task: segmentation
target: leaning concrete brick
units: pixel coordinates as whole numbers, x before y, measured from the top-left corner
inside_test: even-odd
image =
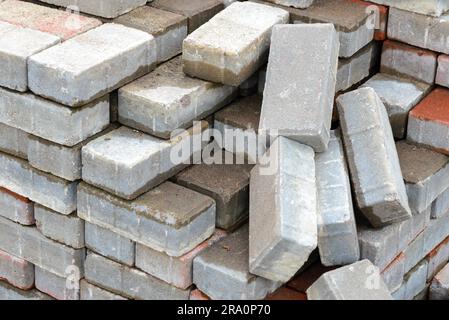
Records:
[[[439,87],[435,89],[414,108],[409,114],[409,118],[407,135],[407,139],[417,143],[429,146],[439,152],[449,154],[449,90]]]
[[[212,299],[217,300],[225,300],[240,299],[247,300],[262,299],[268,294],[276,290],[281,284],[278,282],[274,282],[252,274],[248,269],[248,226],[246,225],[235,232],[204,251],[194,259],[193,266],[193,281],[198,288]]]
[[[0,280],[0,300],[52,300],[54,299],[45,294],[39,291],[34,289],[25,291],[14,287]]]
[[[60,41],[58,37],[38,31],[6,23],[0,21],[0,63],[2,66],[2,76],[0,79],[0,85],[11,89],[23,92],[27,90],[28,84],[28,77],[27,60],[30,56],[56,44]]]
[[[170,284],[182,289],[186,289],[192,285],[193,281],[193,261],[195,257],[221,239],[227,235],[227,233],[218,229],[211,237],[199,245],[191,251],[179,257],[171,257],[165,254],[139,244],[136,245],[136,267]]]
[[[45,293],[54,298],[58,300],[79,300],[79,278],[75,281],[71,281],[70,277],[61,277],[38,267],[36,267],[35,284],[36,288],[40,291]]]
[[[326,152],[316,155],[316,173],[318,197],[318,245],[321,262],[326,266],[334,266],[350,264],[359,260],[360,252],[354,215],[349,177],[342,143],[339,132],[331,131],[331,136],[329,144],[329,148]]]
[[[449,30],[449,22],[446,14],[440,17],[434,17],[410,12],[394,8],[390,8],[389,12],[388,27],[388,38],[394,40],[407,43],[412,45],[433,51],[449,54],[449,43],[443,35],[448,34]]]
[[[401,171],[405,182],[410,208],[415,212],[422,212],[428,208],[439,195],[449,187],[449,157],[431,150],[411,144],[405,141],[399,141],[396,145],[401,167]]]
[[[185,187],[206,195],[214,199],[216,203],[216,227],[228,230],[234,229],[240,225],[248,218],[249,202],[249,184],[250,172],[253,166],[245,164],[237,164],[233,165],[225,164],[208,164],[204,163],[191,166],[175,176],[174,181],[179,184]],[[224,157],[229,156],[232,160],[232,155],[226,153]]]
[[[435,277],[432,281],[429,292],[429,299],[432,300],[449,300],[449,264],[447,264]]]
[[[249,268],[252,273],[274,281],[288,281],[304,264],[313,250],[317,247],[317,201],[315,171],[314,149],[283,137],[278,137],[256,167],[251,171],[250,186],[250,213]]]
[[[339,45],[336,32],[332,24],[302,24],[300,25],[290,25],[274,26],[272,34],[272,41],[271,45],[259,130],[267,130],[268,134],[284,136],[313,147],[318,153],[326,150],[329,139],[337,70]],[[297,61],[293,64],[286,64],[281,61]],[[298,74],[307,75],[302,77],[297,77]]]
[[[404,277],[403,283],[399,289],[392,293],[392,295],[395,300],[411,300],[417,295],[424,289],[426,285],[427,267],[427,262],[428,261],[424,260],[421,262],[406,274]]]
[[[394,74],[411,78],[430,84],[434,84],[437,65],[437,54],[433,52],[404,44],[395,41],[387,40],[383,44],[381,59],[381,67],[380,72],[385,73]]]
[[[188,32],[191,33],[202,25],[207,22],[224,8],[222,1],[218,0],[192,0],[187,2],[184,0],[155,0],[150,3],[151,6],[161,9],[176,13],[184,16],[188,18]]]
[[[34,204],[30,200],[4,188],[0,187],[0,216],[7,218],[15,222],[19,223],[23,225],[33,225],[35,221],[34,216]]]
[[[87,248],[108,258],[123,264],[130,266],[134,266],[135,258],[135,242],[109,230],[87,222],[85,224],[85,240]]]
[[[80,282],[80,300],[94,300],[98,301],[113,300],[127,300],[127,299],[119,295],[112,293],[97,286],[93,285],[86,281],[87,280],[82,279]]]
[[[4,124],[62,145],[73,146],[79,143],[104,129],[109,123],[109,97],[105,96],[79,109],[74,109],[68,108],[60,104],[41,98],[30,93],[20,93],[0,88],[0,121]]]
[[[444,192],[440,194],[437,198],[432,204],[432,211],[431,216],[432,214],[432,219],[437,219],[442,216],[449,212],[449,188],[444,191]]]
[[[34,265],[25,260],[16,257],[5,252],[0,250],[0,279],[5,280],[13,286],[23,290],[27,290],[33,287],[35,276]]]
[[[66,40],[101,25],[101,21],[97,19],[80,15],[73,12],[58,10],[24,1],[10,0],[5,0],[0,5],[0,21],[10,23],[19,26],[36,30],[54,35],[58,37],[62,40]]]
[[[170,182],[166,182],[132,201],[128,201],[118,198],[84,183],[80,184],[78,190],[78,215],[86,221],[107,229],[124,237],[173,256],[178,257],[186,253],[211,236],[215,228],[215,204],[212,199],[203,195]]]
[[[372,2],[385,5],[404,10],[437,17],[440,16],[445,12],[449,10],[449,2],[446,0],[428,0],[424,1],[420,0],[369,0]]]
[[[84,221],[77,217],[75,213],[67,216],[58,213],[41,205],[35,204],[35,216],[37,229],[42,232],[42,234],[51,239],[69,246],[76,249],[84,248],[85,245],[84,240]]]
[[[159,66],[149,74],[119,89],[119,121],[123,124],[135,128],[164,139],[169,139],[173,131],[180,128],[190,128],[194,121],[204,119],[232,101],[238,91],[234,87],[216,84],[198,79],[190,78],[183,73],[181,57],[177,57]]]
[[[0,170],[0,184],[9,190],[29,199],[35,202],[39,203],[60,213],[68,215],[76,210],[76,190],[77,182],[69,182],[60,178],[47,174],[31,167],[28,163],[21,159],[1,153],[0,154],[0,166],[3,170]]]
[[[448,87],[449,89],[449,56],[447,55],[440,55],[438,58],[438,65],[435,83],[441,86]]]
[[[307,296],[309,300],[392,300],[391,295],[380,274],[379,269],[366,259],[353,264],[328,272],[321,276],[312,286],[307,289]]]
[[[251,2],[235,2],[210,20],[204,25],[188,36],[183,42],[183,52],[184,72],[188,75],[211,81],[234,86],[238,86],[246,80],[266,61],[267,53],[270,43],[271,29],[276,24],[288,22],[288,12],[284,10]]]
[[[4,124],[0,123],[0,151],[27,160],[28,156],[28,150],[29,136],[26,132]]]
[[[139,270],[125,266],[93,253],[89,253],[86,258],[85,265],[85,277],[88,282],[103,288],[115,294],[118,294],[128,298],[140,300],[185,300],[189,298],[190,289],[182,290],[173,286]]]
[[[449,257],[449,237],[448,237],[436,247],[425,257],[428,262],[427,281],[431,281],[434,276],[441,270],[448,261]]]
[[[358,206],[373,226],[377,227],[407,219],[411,217],[405,186],[403,181],[398,157],[386,109],[373,88],[363,88],[337,97],[337,102],[347,156],[352,180],[354,186]]]
[[[35,228],[22,226],[0,217],[0,249],[22,259],[26,260],[35,265],[65,278],[75,267],[79,272],[79,276],[83,276],[83,264],[85,253],[84,249],[78,250],[58,243],[45,237]]]
[[[167,11],[148,6],[142,6],[124,15],[117,17],[113,22],[144,31],[150,34],[156,39],[157,61],[162,62],[170,59],[182,52],[182,43],[188,32],[188,20],[183,16]]]
[[[117,24],[105,24],[103,25],[32,56],[28,61],[28,76],[29,88],[36,94],[72,107],[79,107],[92,101],[151,71],[156,61],[156,47],[154,37],[142,31]]]
[[[399,289],[402,284],[405,273],[405,255],[401,252],[383,271],[382,269],[381,275],[390,292],[393,292]]]
[[[378,73],[362,85],[362,87],[369,87],[373,88],[386,108],[390,121],[393,132],[394,138],[402,139],[406,135],[407,123],[409,111],[419,103],[431,89],[431,85],[413,80],[384,73]]]

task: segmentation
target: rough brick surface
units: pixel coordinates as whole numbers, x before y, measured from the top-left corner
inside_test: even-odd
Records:
[[[424,260],[407,273],[404,277],[403,283],[399,289],[392,294],[393,298],[396,300],[411,300],[417,295],[424,289],[426,285],[427,269],[427,261]]]
[[[304,9],[308,7],[312,4],[314,0],[266,0],[267,2],[271,2],[277,4],[285,6],[290,6],[292,7]]]
[[[19,223],[23,225],[31,225],[35,223],[34,216],[34,204],[28,199],[6,189],[0,187],[0,216],[7,218],[15,222]]]
[[[27,160],[28,155],[28,151],[29,135],[25,132],[19,129],[0,123],[0,151],[19,157],[23,159]]]
[[[403,279],[405,274],[405,255],[401,252],[383,271],[382,269],[381,275],[383,280],[387,286],[390,292],[393,292],[399,289],[402,284]]]
[[[429,282],[445,265],[449,259],[449,237],[442,242],[425,257],[428,262],[427,279]]]
[[[35,273],[33,264],[9,254],[6,252],[0,250],[0,279],[5,280],[13,286],[23,290],[27,290],[33,287],[35,276],[34,278]]]
[[[18,289],[4,282],[0,281],[0,299],[3,300],[52,300],[54,299],[45,294],[35,289],[26,291]]]
[[[440,55],[438,58],[438,65],[436,77],[435,82],[437,84],[445,87],[449,87],[449,56],[447,55]]]
[[[444,215],[449,212],[449,188],[444,191],[444,192],[440,194],[437,198],[432,204],[432,219],[436,219]]]
[[[441,16],[444,12],[449,10],[449,2],[446,0],[428,0],[424,1],[420,0],[369,0],[372,2],[380,4],[387,5],[392,7],[401,9],[426,15],[437,16]]]
[[[84,279],[80,281],[80,300],[93,300],[98,301],[98,300],[102,301],[107,300],[127,300],[127,299],[119,295],[112,293],[97,286],[91,284],[85,280]]]
[[[35,283],[36,287],[39,291],[43,292],[53,297],[58,300],[79,300],[79,279],[76,283],[72,283],[69,279],[65,277],[61,277],[38,267],[36,267]]]

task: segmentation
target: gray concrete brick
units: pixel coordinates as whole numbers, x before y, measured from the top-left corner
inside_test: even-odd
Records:
[[[439,55],[438,60],[438,64],[436,77],[435,82],[437,84],[445,87],[449,87],[449,56],[447,55]]]
[[[65,277],[61,277],[38,267],[36,267],[35,283],[36,287],[39,291],[43,292],[58,300],[79,300],[80,293],[79,286],[79,279],[76,283],[72,283],[69,279]]]
[[[441,16],[444,12],[449,10],[449,1],[445,0],[429,0],[425,1],[419,0],[371,0],[371,2],[386,5],[391,7],[413,12],[420,13],[426,15],[437,16]]]
[[[95,252],[110,259],[129,266],[134,266],[135,258],[135,242],[99,226],[86,222],[85,225],[85,237],[86,247]]]
[[[28,76],[29,88],[36,94],[69,106],[78,107],[88,103],[147,73],[154,67],[156,60],[156,47],[154,38],[146,32],[116,24],[105,24],[103,25],[32,56],[28,61]]]
[[[429,292],[429,299],[432,300],[449,300],[449,264],[447,264],[435,277],[432,281]]]
[[[170,182],[166,182],[133,201],[126,201],[83,183],[78,186],[78,215],[86,221],[107,229],[124,237],[175,257],[183,255],[211,236],[215,228],[215,202],[210,198]]]
[[[266,0],[267,2],[271,2],[277,4],[285,6],[290,6],[292,7],[304,9],[308,7],[312,4],[314,0]]]
[[[226,300],[239,299],[246,300],[263,299],[267,295],[277,289],[282,284],[268,280],[250,273],[248,269],[248,226],[246,225],[235,232],[204,251],[194,259],[193,266],[193,281],[198,288],[212,299],[217,300]]]
[[[119,295],[112,293],[97,286],[93,285],[86,281],[87,280],[82,279],[80,282],[80,300],[94,300],[98,301],[113,300],[127,300],[127,299]]]
[[[358,207],[373,226],[378,227],[411,218],[411,211],[409,207],[404,182],[402,178],[398,156],[394,143],[393,135],[385,107],[373,88],[363,88],[345,94],[338,97],[337,102],[344,142],[350,170],[351,177],[354,187]]]
[[[432,219],[437,219],[441,217],[447,213],[449,213],[449,188],[444,191],[444,192],[440,194],[432,204],[432,211],[431,216],[432,214]]]
[[[403,282],[400,288],[392,294],[393,298],[396,300],[411,300],[417,295],[426,287],[427,265],[427,261],[423,260],[416,266],[405,275]]]
[[[63,215],[56,212],[43,206],[36,204],[34,213],[35,213],[36,224],[37,228],[42,234],[51,239],[69,246],[76,249],[84,248],[85,243],[84,238],[84,221],[77,217],[76,213],[69,215]]]
[[[144,300],[187,300],[191,289],[183,290],[177,288],[150,275],[136,269],[127,267],[108,259],[90,252],[86,257],[85,266],[86,272],[85,276],[87,281],[93,284],[101,287],[115,294],[118,294],[131,299]]]
[[[227,233],[218,229],[211,237],[196,247],[191,251],[179,257],[172,257],[139,244],[136,245],[136,267],[170,284],[182,289],[186,289],[192,285],[193,281],[193,260],[202,252],[227,235]]]
[[[9,253],[0,250],[0,279],[5,280],[9,283],[15,287],[23,290],[27,290],[33,287],[34,283],[35,276],[34,266],[27,261],[9,254]]]
[[[394,76],[384,73],[378,73],[362,85],[362,87],[369,87],[373,88],[386,108],[390,121],[394,137],[400,139],[404,138],[406,134],[408,115],[410,110],[418,104],[421,100],[430,90],[431,86],[425,83],[407,79],[402,77]]]
[[[3,300],[52,300],[54,299],[39,291],[34,289],[25,291],[14,287],[0,280],[0,299]]]
[[[188,33],[188,19],[184,16],[167,11],[148,6],[142,6],[126,14],[120,16],[113,20],[114,23],[122,24],[126,26],[144,31],[150,34],[156,39],[157,61],[160,62],[166,61],[181,53],[182,53],[182,43]]]
[[[366,259],[353,264],[331,271],[325,273],[307,289],[307,296],[309,300],[392,300],[391,295],[380,274],[379,269]]]
[[[1,153],[0,154],[0,167],[4,169],[0,171],[0,184],[9,190],[20,195],[28,198],[33,201],[43,205],[62,214],[68,215],[76,210],[76,190],[77,182],[69,182],[60,178],[47,174],[31,167],[28,163],[21,159]]]
[[[78,268],[81,277],[83,274],[83,263],[85,254],[84,249],[74,249],[56,242],[43,236],[36,228],[22,226],[0,217],[0,249],[20,258],[28,261],[39,267],[63,277],[67,276],[71,268]]]
[[[23,131],[10,126],[5,125],[0,122],[0,151],[19,157],[23,159],[27,160],[28,156],[28,151],[29,135]]]
[[[29,93],[18,93],[6,89],[0,88],[0,122],[6,125],[22,130],[26,132],[57,143],[68,146],[73,146],[104,129],[109,123],[109,100],[107,95],[79,109],[71,109],[59,104],[41,98]]]
[[[284,136],[313,147],[318,153],[326,150],[329,139],[337,70],[339,45],[336,32],[332,24],[288,25],[277,26],[273,28],[269,60],[259,129],[267,130],[269,134]],[[293,64],[286,64],[281,61],[298,61]],[[303,77],[297,77],[298,74],[308,75]]]
[[[438,272],[448,263],[449,257],[449,238],[447,238],[442,242],[425,257],[428,262],[427,281],[431,281]]]
[[[288,12],[281,9],[249,2],[235,2],[219,13],[185,39],[183,45],[183,52],[184,72],[188,75],[211,81],[234,86],[238,86],[250,77],[266,60],[270,43],[271,29],[276,24],[288,22]],[[245,14],[241,15],[243,10]]]
[[[387,286],[390,292],[394,292],[399,289],[402,284],[405,273],[405,255],[401,253],[381,272],[381,275],[383,280]]]
[[[432,202],[444,191],[449,187],[449,157],[425,148],[408,143],[404,141],[399,141],[396,145],[401,167],[402,174],[406,185],[410,208],[415,212],[421,212],[432,205]]]
[[[181,57],[177,57],[161,65],[149,74],[119,89],[119,121],[123,124],[164,139],[169,139],[173,131],[179,128],[190,128],[194,121],[203,119],[212,114],[230,102],[237,95],[237,88],[224,85],[216,84],[198,79],[191,78],[183,73]]]
[[[262,165],[258,165],[251,171],[250,186],[250,211],[249,268],[252,273],[274,281],[288,281],[304,264],[308,259],[310,254],[317,246],[317,192],[315,174],[315,162],[313,149],[297,142],[283,137],[278,137],[273,143],[265,156],[261,159],[260,164],[269,164],[269,170]]]
[[[1,187],[0,188],[0,216],[7,218],[15,222],[19,223],[23,225],[33,225],[35,221],[34,216],[34,204],[28,199]]]
[[[318,245],[321,262],[326,266],[339,266],[353,263],[359,260],[360,252],[354,215],[349,177],[341,138],[339,132],[331,131],[329,146],[328,151],[316,155],[316,168],[318,211]]]

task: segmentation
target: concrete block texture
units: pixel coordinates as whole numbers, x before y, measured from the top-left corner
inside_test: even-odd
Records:
[[[127,300],[127,299],[119,295],[110,292],[92,284],[83,279],[80,282],[80,300],[93,300],[97,301],[116,300]]]
[[[315,151],[322,152],[326,150],[329,138],[337,71],[339,43],[335,29],[331,24],[280,25],[273,28],[268,66],[259,129],[265,130],[270,134],[284,136],[313,147]],[[287,64],[283,61],[296,61],[296,63]]]
[[[245,225],[227,237],[223,239],[204,251],[194,259],[193,266],[193,282],[201,291],[214,300],[230,300],[237,299],[248,300],[263,299],[270,293],[275,291],[281,284],[255,275],[250,273],[248,269],[248,226]]]
[[[400,288],[392,294],[393,298],[396,300],[411,300],[417,295],[426,287],[427,267],[427,261],[423,260],[405,275],[403,282]]]
[[[54,300],[51,297],[35,289],[27,290],[22,290],[15,287],[6,283],[7,282],[0,281],[0,299],[3,300]]]
[[[19,129],[0,123],[0,151],[27,160],[28,156],[28,150],[29,136],[26,132]]]
[[[149,72],[154,67],[156,60],[156,47],[154,37],[145,32],[117,24],[110,23],[103,25],[32,56],[28,61],[28,74],[29,88],[36,94],[63,104],[73,107],[78,107],[86,104]]]
[[[4,251],[0,250],[0,279],[6,281],[10,284],[17,288],[24,290],[28,290],[33,287],[34,283],[35,276],[34,265],[23,259],[14,256]]]
[[[313,149],[290,139],[278,136],[260,162],[251,172],[250,185],[249,266],[250,272],[271,280],[286,282],[304,265],[312,251],[317,247],[317,190],[315,174],[315,162]]]
[[[36,266],[35,274],[35,285],[38,290],[47,294],[53,297],[58,300],[79,300],[80,295],[79,282],[79,278],[76,282],[72,282],[69,277],[62,277],[47,271]]]
[[[441,16],[445,12],[449,10],[449,1],[445,0],[428,0],[424,1],[420,0],[371,0],[371,2],[386,5],[391,7],[400,9],[425,15],[435,16],[436,17]]]
[[[449,264],[447,264],[435,277],[432,281],[431,284],[429,291],[429,299],[432,300],[449,300]]]
[[[237,88],[192,78],[183,73],[181,57],[177,57],[161,65],[152,72],[145,76],[119,89],[119,121],[123,124],[164,139],[169,139],[173,131],[180,128],[185,129],[191,127],[194,121],[204,119],[232,101],[237,93]]]
[[[345,94],[338,97],[337,102],[342,129],[342,133],[358,207],[373,226],[378,227],[411,218],[411,213],[397,153],[394,142],[393,134],[385,107],[373,88],[363,88]]]
[[[307,289],[307,296],[309,300],[392,300],[392,297],[380,274],[379,269],[366,259],[353,264],[327,272],[323,275]]]
[[[432,204],[432,219],[437,219],[442,216],[449,212],[449,188],[442,193],[438,196]]]
[[[431,281],[438,272],[448,263],[449,251],[449,236],[435,248],[425,257],[428,262],[427,281]]]
[[[116,233],[124,237],[147,246],[155,250],[163,252],[176,257],[183,255],[211,236],[215,228],[215,202],[210,198],[170,182],[167,182],[150,191],[133,201],[126,201],[84,183],[80,184],[78,190],[78,215],[87,222],[92,223]]]
[[[435,82],[437,84],[449,88],[449,56],[447,55],[439,55],[438,58],[438,64],[436,77]]]
[[[390,292],[393,292],[397,290],[401,287],[405,273],[405,255],[401,253],[383,270],[382,269],[381,275]]]
[[[35,221],[34,216],[34,204],[30,200],[15,193],[4,188],[0,187],[0,216],[7,218],[15,222],[19,223],[23,225],[33,225]]]
[[[267,2],[271,2],[277,4],[285,6],[289,6],[297,8],[304,9],[308,7],[312,4],[314,0],[266,0]]]
[[[359,260],[360,252],[354,215],[349,176],[341,138],[339,132],[331,131],[331,136],[328,151],[316,155],[316,171],[318,210],[318,245],[321,262],[326,266],[339,266],[353,263]]]
[[[288,12],[281,9],[250,2],[235,2],[219,13],[202,26],[196,30],[185,39],[183,45],[183,54],[184,72],[188,75],[211,81],[234,86],[238,86],[250,77],[266,60],[269,46],[272,27],[276,24],[288,22]]]

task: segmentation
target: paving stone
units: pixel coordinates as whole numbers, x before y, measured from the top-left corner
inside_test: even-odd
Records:
[[[150,5],[157,8],[173,12],[184,16],[188,18],[188,28],[189,34],[195,30],[202,25],[207,22],[224,8],[222,1],[218,0],[192,0],[187,2],[183,0],[153,0]]]
[[[274,281],[287,282],[304,264],[317,246],[317,191],[315,175],[315,162],[313,149],[297,142],[283,137],[278,137],[256,167],[251,171],[250,186],[250,213],[249,268],[252,273]],[[264,167],[265,163],[270,167]]]
[[[58,37],[38,31],[6,23],[0,21],[0,62],[2,66],[2,71],[0,81],[0,85],[15,90],[23,92],[27,90],[28,71],[27,66],[27,60],[30,56],[58,43],[60,41]],[[22,39],[19,41],[16,39]]]
[[[426,234],[428,232],[424,231],[423,231],[414,239],[404,251],[405,259],[405,272],[407,273],[408,272],[415,266],[425,257],[427,253],[425,251],[424,246]]]
[[[428,262],[428,266],[427,279],[429,282],[444,266],[448,262],[449,258],[449,236],[435,248],[425,257]]]
[[[85,266],[86,271],[85,277],[88,282],[101,287],[115,294],[118,294],[131,299],[144,300],[184,300],[189,299],[190,289],[182,290],[134,268],[130,268],[108,259],[90,252],[86,257]]]
[[[188,77],[183,73],[181,57],[177,57],[159,66],[159,67],[149,74],[119,89],[119,120],[122,124],[135,128],[164,139],[169,139],[173,131],[179,128],[190,128],[194,121],[203,119],[212,114],[230,102],[237,95],[237,88],[213,83]]]
[[[386,108],[390,121],[394,137],[400,139],[404,138],[406,134],[407,122],[409,111],[419,103],[431,89],[430,85],[425,83],[412,80],[405,78],[384,73],[378,73],[362,85],[362,87],[369,87],[373,88]]]
[[[82,148],[82,178],[86,182],[127,200],[133,199],[160,184],[167,179],[175,175],[190,164],[191,156],[202,150],[203,133],[208,123],[202,122],[169,140],[163,140],[126,127],[121,127],[92,141]]]
[[[81,277],[83,274],[83,263],[85,254],[84,249],[74,249],[56,242],[43,236],[35,227],[25,227],[10,221],[4,218],[0,217],[0,249],[19,258],[26,260],[33,264],[57,275],[65,277],[69,275],[72,269],[77,268]]]
[[[387,31],[389,39],[395,40],[433,51],[449,54],[449,42],[446,41],[446,37],[442,36],[449,32],[449,15],[445,14],[440,17],[433,17],[406,11],[394,8],[390,8],[389,12],[388,27]]]
[[[55,5],[72,9],[77,8],[77,10],[97,16],[108,18],[113,18],[125,13],[133,9],[146,4],[147,0],[98,0],[94,2],[90,0],[78,0],[75,2],[76,6],[73,6],[74,2],[71,0],[41,0],[44,2]]]
[[[53,297],[58,300],[79,300],[79,281],[72,285],[69,278],[61,277],[38,267],[36,267],[35,273],[35,282],[36,288],[40,291],[45,293]]]
[[[101,25],[101,21],[97,19],[80,15],[69,11],[58,10],[29,2],[13,0],[6,0],[0,3],[0,21],[1,21],[51,34],[57,36],[62,40],[66,40]]]
[[[188,32],[188,22],[187,17],[167,11],[148,6],[142,6],[126,14],[117,17],[113,22],[144,31],[150,34],[155,38],[157,53],[157,61],[162,62],[168,60],[182,52],[182,43]]]
[[[284,136],[313,147],[318,153],[326,150],[328,144],[336,80],[338,55],[338,42],[337,35],[333,26],[329,24],[311,25],[304,25],[289,25],[275,26],[273,29],[269,60],[259,129],[267,130],[269,134]],[[285,64],[281,61],[299,61],[294,64]],[[297,77],[298,73],[305,76]]]
[[[186,253],[211,236],[215,228],[215,202],[210,198],[170,182],[165,183],[150,191],[133,201],[126,201],[83,183],[78,186],[78,215],[86,221],[107,229],[129,239],[161,252],[165,252],[171,256],[178,257]]]
[[[34,289],[25,291],[14,287],[0,280],[0,299],[3,300],[52,300],[54,299],[45,294],[39,291]]]
[[[23,159],[27,160],[28,155],[28,151],[29,135],[23,131],[10,126],[5,125],[0,122],[0,151],[6,153],[10,154]]]
[[[227,235],[227,233],[218,229],[211,237],[196,247],[191,251],[179,257],[171,257],[165,254],[139,244],[136,245],[136,267],[170,284],[182,289],[186,289],[192,285],[193,281],[193,260],[202,252]]]
[[[117,24],[108,23],[32,56],[28,61],[28,76],[29,88],[36,94],[72,107],[79,107],[96,99],[151,71],[154,67],[156,60],[156,44],[154,37],[142,31]]]
[[[276,24],[288,22],[288,12],[281,9],[250,2],[235,2],[219,13],[185,39],[183,45],[183,54],[184,72],[189,75],[214,82],[235,86],[239,85],[249,78],[266,60],[270,43],[271,29]]]
[[[135,242],[106,229],[87,222],[85,224],[85,237],[86,247],[95,252],[101,254],[101,255],[110,259],[129,266],[134,266],[135,258]]]
[[[367,11],[374,13],[374,16],[370,16],[371,25],[374,26],[374,40],[378,41],[382,41],[386,40],[387,36],[388,12],[388,7],[384,5],[375,4],[371,1],[357,0],[352,0],[350,1],[355,2],[365,6]]]
[[[174,177],[175,182],[187,188],[191,189],[208,196],[214,199],[216,204],[216,227],[227,230],[231,230],[240,225],[248,218],[249,202],[249,184],[250,172],[253,166],[246,164],[206,164],[205,163],[191,166]]]
[[[19,223],[23,225],[33,225],[35,221],[34,218],[34,204],[30,200],[4,188],[0,187],[0,216],[7,218],[15,222]]]
[[[385,5],[391,6],[391,7],[413,12],[420,13],[426,15],[437,16],[441,16],[445,12],[449,10],[449,2],[446,0],[429,0],[425,1],[419,0],[369,0],[372,2]]]
[[[432,214],[432,219],[438,219],[438,218],[443,216],[447,213],[449,212],[449,188],[444,191],[444,192],[440,194],[432,204],[432,211],[431,216]]]
[[[429,225],[427,229],[425,230],[424,249],[425,254],[429,253],[432,249],[436,247],[442,242],[449,236],[449,214],[446,215],[438,219],[431,220]]]
[[[438,60],[438,64],[435,82],[437,84],[445,87],[449,87],[449,56],[445,55],[439,55]]]
[[[69,182],[60,178],[47,174],[31,167],[28,163],[21,159],[1,153],[0,154],[0,167],[4,170],[0,170],[0,185],[11,191],[54,210],[62,214],[68,215],[76,210],[76,190],[77,182]]]
[[[401,167],[402,174],[406,185],[410,208],[415,212],[421,212],[427,209],[439,195],[449,187],[449,157],[425,148],[414,145],[404,141],[399,141],[396,145]]]
[[[68,108],[60,104],[41,98],[30,93],[20,93],[0,88],[0,121],[4,124],[62,145],[73,146],[79,143],[104,129],[109,123],[109,100],[107,95],[81,108],[75,109]]]
[[[384,73],[394,74],[407,77],[412,78],[425,83],[432,84],[435,82],[435,78],[437,66],[437,54],[431,51],[421,49],[394,41],[387,40],[383,44],[381,59],[381,72]]]
[[[80,300],[93,300],[97,301],[114,300],[127,300],[127,299],[119,295],[117,295],[101,288],[97,286],[93,285],[86,281],[87,280],[82,279],[80,282]]]
[[[408,126],[407,139],[417,143],[429,146],[439,152],[445,153],[449,155],[449,90],[440,87],[435,89],[428,95],[410,112]]]
[[[402,176],[398,157],[386,109],[373,88],[363,88],[337,97],[337,103],[342,129],[342,133],[349,165],[351,177],[355,190],[357,205],[373,226],[377,227],[411,218],[411,213]]]
[[[339,132],[331,131],[329,146],[328,151],[316,155],[316,169],[318,209],[318,245],[321,261],[325,266],[344,265],[353,263],[359,260],[360,253],[359,246],[352,202],[351,189],[345,157],[341,138]]]
[[[194,259],[193,266],[193,281],[197,287],[209,297],[215,300],[231,300],[235,299],[250,300],[263,299],[268,294],[276,290],[281,284],[255,275],[250,273],[248,269],[248,226],[245,225],[232,234],[218,242],[204,251]]]
[[[66,216],[40,205],[36,204],[35,207],[35,216],[37,229],[44,235],[49,238],[69,246],[76,249],[84,248],[84,221],[77,217],[76,213]]]
[[[449,264],[447,264],[435,277],[432,281],[430,288],[429,295],[429,299],[432,300],[449,300]]]
[[[266,0],[267,2],[271,2],[277,4],[285,6],[289,6],[297,8],[304,9],[308,7],[312,4],[314,0]]]
[[[390,292],[394,292],[399,289],[402,284],[403,278],[405,274],[405,255],[401,252],[381,273],[381,275],[383,280],[387,286]]]
[[[391,300],[392,298],[387,287],[383,281],[378,268],[366,259],[353,264],[328,272],[321,276],[307,291],[307,296],[309,300]]]
[[[33,287],[34,283],[34,265],[20,258],[18,258],[5,252],[0,250],[0,279],[5,280],[9,283],[15,287],[23,290],[27,290]]]
[[[411,300],[417,295],[426,287],[427,265],[427,261],[424,260],[407,273],[404,277],[403,283],[399,289],[392,294],[393,298],[396,300]]]

